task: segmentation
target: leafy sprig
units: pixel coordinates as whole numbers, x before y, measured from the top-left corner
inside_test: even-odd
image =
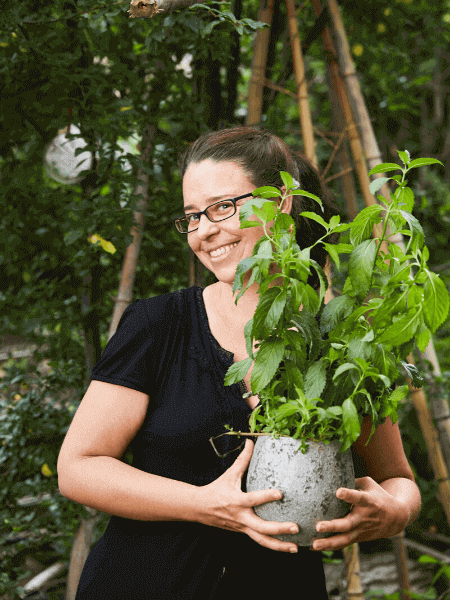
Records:
[[[389,416],[394,424],[398,420],[397,405],[409,392],[408,385],[393,385],[408,376],[416,388],[424,382],[414,365],[408,364],[407,359],[415,343],[424,352],[432,335],[445,319],[449,309],[449,294],[441,279],[427,268],[428,253],[421,224],[412,214],[414,196],[404,177],[411,168],[442,162],[428,157],[411,161],[409,152],[397,151],[405,167],[392,163],[381,164],[370,171],[369,175],[400,169],[403,174],[371,181],[370,190],[373,195],[391,178],[399,185],[390,201],[377,194],[380,203],[363,209],[351,223],[342,224],[339,216],[333,216],[328,223],[319,213],[304,211],[300,215],[318,222],[324,229],[324,235],[311,246],[301,250],[296,242],[294,219],[280,211],[286,196],[299,195],[313,199],[324,211],[320,198],[299,188],[299,184],[286,171],[279,172],[287,191],[283,196],[276,187],[266,186],[258,188],[240,210],[241,229],[263,225],[264,234],[255,244],[252,255],[238,264],[232,290],[238,292],[235,303],[255,281],[259,284],[259,301],[254,315],[244,328],[248,358],[233,364],[227,371],[224,384],[228,386],[242,380],[254,362],[251,378],[251,394],[260,394],[261,404],[250,416],[250,432],[289,436],[301,440],[302,453],[306,451],[306,440],[341,441],[341,453],[348,449],[359,437],[364,416],[371,416],[372,428],[367,444],[377,427]],[[340,270],[340,254],[350,254],[348,275],[341,295],[324,304],[328,282],[322,267],[311,258],[311,249],[319,243],[323,244],[336,266]],[[333,245],[324,241],[330,234],[350,230],[350,243]],[[409,238],[405,252],[389,239],[398,232]],[[320,284],[318,292],[306,283],[313,270],[317,273]],[[371,238],[373,227],[382,223],[379,237]],[[243,278],[250,269],[252,274],[244,289]],[[280,210],[276,209],[275,196],[282,196]],[[269,276],[269,266],[275,262],[277,272]],[[273,280],[280,278],[283,284],[269,287]],[[388,253],[381,251],[382,241],[387,243]],[[273,225],[268,234],[267,224],[273,220]],[[253,353],[253,340],[258,344]],[[254,214],[258,220],[248,220]]]

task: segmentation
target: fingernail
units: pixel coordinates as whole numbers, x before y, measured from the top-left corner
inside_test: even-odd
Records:
[[[291,526],[290,532],[293,533],[298,533],[299,530],[298,527],[294,526],[292,528]]]
[[[297,553],[298,551],[298,547],[291,547],[290,550],[291,553]]]

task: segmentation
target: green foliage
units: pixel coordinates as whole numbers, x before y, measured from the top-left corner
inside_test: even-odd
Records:
[[[56,465],[60,447],[81,399],[85,392],[83,363],[76,360],[50,362],[51,372],[44,376],[39,368],[25,359],[11,359],[3,365],[2,392],[0,402],[0,473],[2,480],[0,491],[0,547],[2,551],[2,578],[0,582],[0,594],[9,593],[13,599],[21,592],[16,580],[25,575],[18,567],[15,556],[25,553],[33,554],[40,548],[53,547],[54,554],[62,560],[69,561],[73,537],[79,526],[80,518],[91,518],[89,512],[82,506],[65,498],[59,493]],[[109,515],[101,513],[97,524],[96,541],[104,531]],[[69,399],[62,403],[60,399],[63,393],[69,394]]]
[[[264,413],[251,418],[251,431],[290,436],[301,441],[302,452],[307,451],[306,439],[328,441],[340,439],[342,453],[359,438],[363,417],[369,415],[373,424],[368,444],[377,426],[389,416],[394,424],[398,421],[397,404],[410,392],[406,384],[393,388],[407,375],[418,388],[424,383],[416,367],[406,362],[413,342],[423,351],[430,337],[446,319],[449,309],[449,294],[440,277],[428,269],[429,254],[420,224],[411,213],[414,202],[411,189],[405,187],[405,175],[411,169],[441,161],[425,158],[410,161],[409,152],[398,152],[405,166],[390,164],[377,165],[369,174],[402,170],[402,180],[391,178],[399,184],[390,202],[383,198],[385,212],[381,236],[370,240],[374,224],[380,223],[383,205],[371,206],[361,211],[351,224],[340,225],[339,218],[333,217],[328,224],[316,213],[302,213],[322,224],[326,232],[314,245],[331,232],[350,230],[350,244],[343,248],[344,253],[350,252],[348,275],[341,296],[333,299],[325,306],[323,300],[328,284],[320,266],[309,258],[312,246],[301,251],[295,243],[295,227],[292,219],[279,211],[275,214],[273,201],[263,199],[272,197],[277,188],[260,187],[252,193],[263,198],[244,205],[240,214],[241,228],[245,228],[252,213],[262,222],[265,234],[264,255],[260,254],[261,244],[238,265],[233,287],[237,302],[254,280],[260,284],[258,305],[253,318],[244,329],[249,357],[231,366],[224,379],[226,387],[241,380],[254,361],[251,379],[252,394],[260,393]],[[282,200],[289,194],[306,195],[320,202],[314,195],[303,191],[288,173],[281,171],[281,177],[288,190]],[[405,254],[388,239],[403,228],[407,225],[410,238]],[[320,289],[318,295],[306,282],[311,267],[320,275]],[[278,270],[272,278],[266,278],[263,269],[268,258]],[[282,276],[284,285],[269,287],[270,280]],[[251,268],[253,275],[243,289],[243,276]],[[369,185],[373,194],[380,186],[377,179]],[[270,237],[265,226],[275,217]],[[381,244],[388,242],[389,254],[381,252]],[[253,340],[258,342],[258,349],[252,353]],[[339,266],[337,249],[332,260]],[[294,324],[299,334],[289,330]],[[388,223],[392,233],[386,234]]]

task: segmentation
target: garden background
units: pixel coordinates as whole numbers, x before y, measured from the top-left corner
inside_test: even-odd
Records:
[[[16,583],[27,571],[22,558],[32,554],[45,565],[68,560],[80,517],[90,518],[85,508],[59,495],[56,465],[60,447],[74,414],[90,382],[90,371],[106,345],[125,252],[132,239],[133,211],[140,209],[139,183],[148,182],[145,221],[132,301],[189,287],[189,250],[186,238],[176,231],[172,220],[182,213],[183,196],[176,163],[178,152],[204,132],[245,123],[254,33],[263,26],[258,21],[259,0],[210,1],[149,19],[129,18],[130,1],[96,3],[92,0],[23,0],[15,3],[1,2],[0,49],[0,241],[0,334],[4,345],[16,336],[37,348],[32,358],[3,357],[0,361],[0,549],[0,593],[14,599],[22,597]],[[423,226],[431,264],[450,290],[450,0],[374,0],[370,3],[339,1],[358,76],[384,162],[401,163],[396,150],[408,150],[412,158],[433,156],[445,164],[411,170],[407,177],[416,199],[414,214]],[[429,534],[428,544],[445,553],[450,543],[430,535],[450,536],[450,526],[436,497],[437,487],[413,404],[408,400],[399,407],[399,423],[406,452],[422,495],[422,510],[416,522],[405,531],[409,537]],[[307,48],[304,58],[320,173],[325,169],[339,134],[334,127],[321,38]],[[58,183],[43,163],[48,146],[70,124],[69,138],[83,138],[94,160],[78,184]],[[299,151],[303,149],[297,101],[271,87],[265,87],[261,123]],[[296,93],[284,2],[276,2],[265,77],[276,85]],[[448,318],[433,339],[443,375],[437,382],[442,394],[448,394],[450,375],[450,322]],[[295,2],[301,41],[317,20],[310,0]],[[326,174],[338,205],[346,212],[346,201],[336,163]],[[210,272],[199,268],[196,283],[205,286],[217,281]],[[94,542],[102,535],[110,516],[102,514],[95,531]],[[333,285],[339,290],[347,272],[345,262],[340,273],[333,272]],[[436,581],[436,594],[449,587],[450,572]],[[149,161],[141,162],[139,143],[145,135]],[[384,549],[382,542],[361,544],[361,552]],[[359,184],[355,177],[358,210],[365,208]],[[432,391],[428,382],[425,387],[428,398]]]

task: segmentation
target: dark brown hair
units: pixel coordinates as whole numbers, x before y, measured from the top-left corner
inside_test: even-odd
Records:
[[[340,213],[334,202],[332,194],[321,182],[317,171],[308,159],[302,154],[293,150],[280,138],[268,130],[258,126],[237,126],[216,131],[206,132],[182,151],[177,160],[179,174],[182,180],[190,163],[199,163],[209,158],[215,162],[225,162],[232,161],[238,164],[256,188],[271,185],[280,188],[284,185],[279,171],[286,171],[300,184],[300,188],[318,196],[323,201],[324,213],[314,200],[303,196],[293,195],[291,213],[296,229],[296,241],[301,249],[310,246],[324,234],[324,228],[314,220],[299,216],[301,212],[308,211],[318,213],[328,222],[332,216]],[[321,242],[311,250],[311,257],[324,268],[328,254]],[[312,274],[307,282],[316,289],[319,287],[319,280],[315,270],[311,268]],[[340,234],[331,234],[324,240],[328,243],[337,243]]]

